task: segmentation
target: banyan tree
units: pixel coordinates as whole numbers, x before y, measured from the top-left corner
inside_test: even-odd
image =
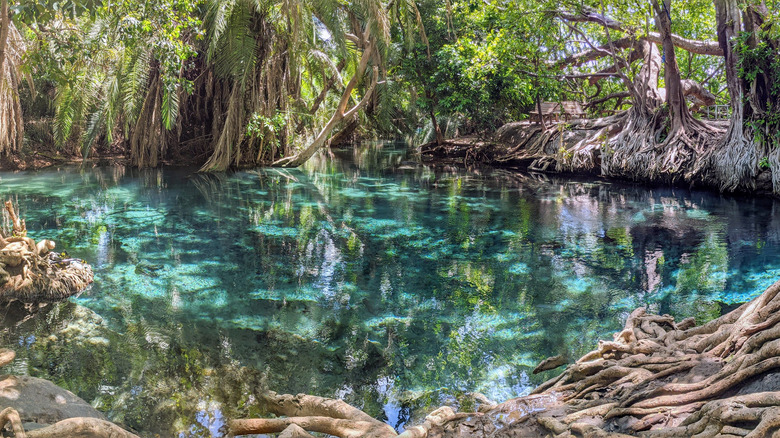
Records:
[[[490,156],[489,161],[498,163],[525,162],[531,169],[591,173],[640,181],[705,184],[725,191],[755,190],[761,179],[770,180],[768,191],[780,194],[780,156],[774,108],[780,103],[777,87],[779,77],[773,61],[779,48],[776,25],[764,2],[713,1],[716,25],[711,34],[718,40],[695,40],[674,34],[670,11],[676,4],[666,0],[651,2],[652,10],[644,26],[630,25],[610,16],[607,10],[581,5],[546,12],[548,19],[557,21],[567,30],[569,39],[580,41],[586,49],[548,61],[547,72],[562,81],[579,81],[596,90],[586,105],[594,108],[612,100],[619,109],[627,101],[629,108],[604,117],[576,120],[555,125],[511,123],[498,130],[495,137],[501,148],[470,156]],[[693,110],[715,104],[717,99],[702,83],[682,77],[677,57],[680,52],[713,58],[713,66],[708,81],[725,69],[730,115],[728,122],[707,120],[693,114]],[[623,91],[603,95],[601,83],[606,80],[618,81]]]

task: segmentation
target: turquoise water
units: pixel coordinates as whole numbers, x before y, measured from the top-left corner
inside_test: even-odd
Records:
[[[637,306],[649,306],[652,311],[706,320],[756,295],[780,276],[780,204],[770,200],[733,198],[681,189],[653,189],[596,181],[575,181],[501,171],[427,167],[408,162],[403,149],[380,145],[357,152],[337,151],[334,160],[318,160],[296,170],[265,169],[221,175],[202,175],[181,169],[134,170],[118,167],[0,173],[0,195],[16,199],[33,238],[49,238],[95,267],[95,284],[79,297],[26,318],[7,314],[0,340],[20,356],[10,371],[48,378],[68,388],[126,426],[146,436],[222,436],[225,417],[259,414],[256,394],[263,389],[341,397],[399,428],[420,412],[443,403],[468,404],[466,392],[480,392],[497,401],[524,394],[552,374],[530,375],[530,370],[545,357],[565,353],[576,358],[619,329],[623,318]]]

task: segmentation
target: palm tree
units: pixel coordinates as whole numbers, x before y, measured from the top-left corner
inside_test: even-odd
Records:
[[[403,22],[421,23],[413,0],[402,1],[403,7],[378,0],[206,0],[186,11],[175,10],[151,16],[135,2],[119,2],[121,6],[94,16],[75,18],[68,25],[83,29],[82,56],[64,62],[57,87],[55,134],[61,144],[78,138],[85,156],[100,137],[110,143],[117,133],[128,144],[132,163],[139,167],[156,166],[170,146],[189,147],[209,155],[201,171],[217,171],[244,165],[272,164],[294,166],[305,161],[327,142],[334,130],[348,121],[355,123],[358,112],[367,105],[384,71],[385,54],[390,38],[388,13],[404,14]],[[181,32],[169,29],[171,21],[195,23]],[[298,152],[293,145],[305,143],[309,145]]]
[[[325,144],[331,133],[342,121],[352,118],[367,102],[376,85],[383,57],[381,49],[389,40],[387,8],[380,0],[364,0],[345,3],[336,1],[288,0],[261,4],[244,0],[213,0],[209,6],[208,24],[209,32],[209,62],[213,64],[217,78],[230,83],[224,123],[219,133],[215,133],[214,153],[201,170],[220,170],[240,163],[243,153],[251,152],[255,163],[270,162],[282,166],[298,166]],[[332,114],[307,146],[297,153],[290,153],[297,136],[303,129],[290,129],[294,126],[305,126],[305,119],[315,125],[325,112]],[[280,113],[284,115],[284,127],[264,125],[259,128],[261,140],[244,138],[248,117],[258,114],[261,121],[269,121]],[[354,93],[364,81],[370,66],[373,75],[359,102],[348,109]],[[334,103],[328,96],[333,89],[341,89],[340,96]],[[345,70],[351,74],[346,85],[342,74]],[[258,38],[263,30],[273,38]],[[271,142],[264,141],[268,135],[275,137]],[[272,150],[261,150],[264,145]]]
[[[9,14],[8,0],[1,0],[0,5],[0,151],[7,155],[11,152],[18,150],[21,146],[24,128],[23,127],[22,112],[18,94],[20,72],[19,68],[24,48],[24,41],[11,20]]]

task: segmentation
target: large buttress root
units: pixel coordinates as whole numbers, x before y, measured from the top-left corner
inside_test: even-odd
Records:
[[[780,388],[771,387],[772,376],[762,383],[765,376],[780,373],[780,285],[779,281],[754,300],[719,318],[700,326],[691,318],[678,322],[668,315],[651,315],[641,307],[628,316],[623,330],[569,366],[558,376],[542,384],[529,396],[510,400],[475,413],[455,413],[448,407],[430,414],[423,425],[406,429],[401,438],[503,437],[620,437],[635,436],[658,438],[684,437],[762,437],[780,433]],[[233,435],[256,433],[284,433],[284,437],[307,436],[310,431],[345,437],[397,437],[393,428],[340,401],[305,395],[278,395],[270,392],[265,398],[268,411],[280,418],[235,420],[229,424]]]

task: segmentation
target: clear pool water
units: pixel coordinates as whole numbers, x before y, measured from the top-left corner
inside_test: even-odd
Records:
[[[405,149],[379,144],[321,159],[296,170],[267,169],[207,176],[181,169],[132,170],[120,167],[73,168],[0,174],[0,197],[17,200],[32,237],[53,239],[73,256],[86,259],[95,266],[95,284],[81,296],[26,317],[7,312],[0,340],[19,354],[10,371],[48,378],[76,393],[118,421],[145,436],[222,436],[225,417],[259,414],[255,393],[261,388],[343,398],[400,429],[417,412],[446,403],[463,403],[467,392],[480,392],[498,401],[523,394],[552,374],[530,375],[534,366],[545,357],[565,353],[576,358],[620,328],[622,319],[638,305],[679,317],[711,318],[759,293],[780,276],[780,204],[768,199],[741,199],[679,189],[641,187],[598,181],[576,181],[502,171],[427,167],[407,161]]]

